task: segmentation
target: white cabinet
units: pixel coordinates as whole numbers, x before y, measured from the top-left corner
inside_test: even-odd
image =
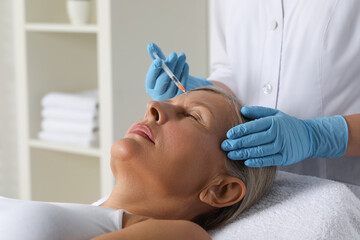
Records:
[[[190,66],[190,73],[197,76],[207,76],[208,31],[207,27],[208,5],[206,0],[197,1],[141,0],[91,0],[92,7],[89,25],[76,26],[70,25],[66,12],[66,0],[14,0],[16,47],[16,75],[17,83],[19,154],[19,182],[21,199],[48,201],[77,202],[89,203],[110,192],[115,182],[110,167],[110,149],[113,142],[123,136],[129,125],[144,115],[146,103],[150,98],[145,94],[144,81],[147,70],[151,62],[147,54],[146,47],[149,42],[157,42],[167,55],[172,51],[185,52]],[[100,148],[88,148],[42,141],[36,138],[41,126],[41,98],[50,91],[76,92],[97,88],[99,93]]]

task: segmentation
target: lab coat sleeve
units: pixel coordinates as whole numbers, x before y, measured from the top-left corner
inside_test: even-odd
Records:
[[[213,81],[218,81],[224,84],[235,92],[236,92],[236,85],[235,80],[232,69],[226,49],[226,41],[225,37],[226,25],[226,5],[225,1],[215,0],[211,0],[210,3],[210,70],[211,72],[208,80]]]

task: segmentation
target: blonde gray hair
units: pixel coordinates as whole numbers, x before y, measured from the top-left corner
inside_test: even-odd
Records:
[[[275,177],[276,171],[276,166],[269,167],[255,168],[247,167],[244,163],[244,161],[235,161],[227,158],[224,164],[229,175],[236,177],[243,181],[246,187],[246,192],[244,198],[237,203],[231,206],[216,209],[216,210],[196,217],[193,221],[198,224],[206,230],[210,230],[222,226],[238,217],[243,212],[259,201],[269,190]],[[247,120],[242,116],[240,111],[242,106],[237,98],[224,90],[216,87],[204,87],[191,90],[194,91],[208,91],[219,94],[228,100],[229,104],[236,114],[236,117],[233,122],[233,126],[246,122]]]

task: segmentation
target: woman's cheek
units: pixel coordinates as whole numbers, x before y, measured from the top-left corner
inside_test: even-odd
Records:
[[[171,130],[173,131],[169,131],[169,137],[168,141],[173,145],[175,149],[183,149],[189,147],[189,146],[194,147],[194,144],[196,144],[196,140],[200,138],[199,137],[201,133],[196,129],[188,127],[181,128],[176,128]]]

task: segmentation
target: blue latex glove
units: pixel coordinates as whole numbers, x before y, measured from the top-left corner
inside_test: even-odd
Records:
[[[281,166],[294,164],[307,158],[319,157],[330,158],[337,158],[342,156],[346,150],[348,139],[348,128],[345,119],[339,115],[331,117],[325,117],[308,120],[301,120],[274,109],[262,107],[243,107],[241,113],[246,117],[250,119],[258,119],[234,127],[227,132],[228,139],[222,142],[221,146],[224,151],[229,151],[228,157],[233,160],[246,160],[245,165],[252,167],[260,167],[277,165]]]
[[[146,92],[150,95],[152,99],[159,101],[171,98],[181,94],[182,92],[171,80],[161,67],[161,60],[156,58],[152,55],[154,50],[160,58],[165,60],[165,63],[174,74],[179,80],[185,88],[186,92],[196,88],[213,84],[205,79],[200,77],[194,77],[189,75],[189,67],[186,61],[186,57],[184,53],[182,53],[177,56],[174,52],[170,54],[166,59],[163,53],[159,47],[153,43],[150,43],[147,48],[149,54],[153,61],[148,71],[145,82]]]

